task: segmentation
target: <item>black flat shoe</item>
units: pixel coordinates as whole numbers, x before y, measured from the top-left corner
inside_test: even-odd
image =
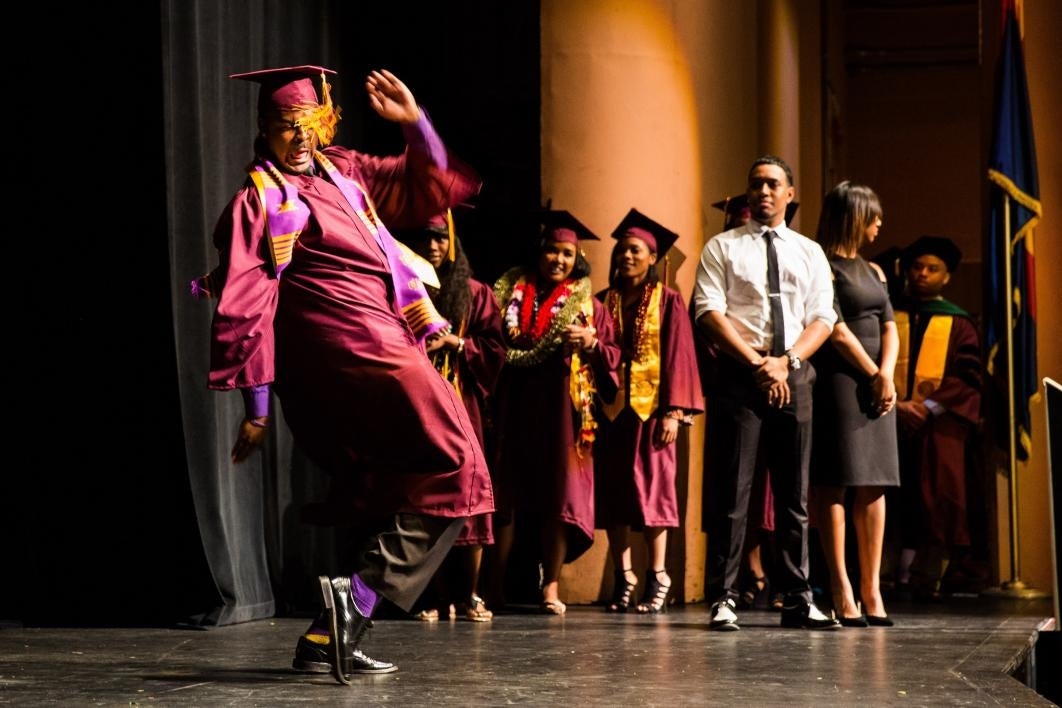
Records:
[[[869,626],[882,627],[890,627],[894,626],[894,621],[887,616],[877,616],[868,614],[866,617],[866,621]]]
[[[850,618],[846,617],[839,617],[838,620],[842,627],[865,628],[869,626],[869,617],[865,617],[861,615],[859,616]]]

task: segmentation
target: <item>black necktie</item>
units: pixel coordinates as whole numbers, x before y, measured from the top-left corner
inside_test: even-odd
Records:
[[[780,290],[780,281],[777,255],[773,239],[778,235],[771,229],[765,233],[767,254],[767,273],[768,295],[770,310],[772,337],[771,356],[781,356],[785,350],[785,335],[783,313]]]

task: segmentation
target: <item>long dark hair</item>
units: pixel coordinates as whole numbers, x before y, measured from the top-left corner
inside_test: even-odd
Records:
[[[473,273],[460,239],[455,232],[454,237],[455,261],[445,260],[437,270],[440,282],[440,289],[430,296],[438,312],[449,321],[457,329],[467,316],[471,297],[468,281],[472,277]]]
[[[828,255],[840,252],[856,252],[865,244],[867,228],[883,215],[879,197],[870,187],[845,180],[836,185],[825,197],[816,233],[816,239]]]

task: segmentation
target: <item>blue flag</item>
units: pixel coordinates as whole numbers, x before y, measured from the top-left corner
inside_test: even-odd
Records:
[[[1038,394],[1036,343],[1033,231],[1041,216],[1035,151],[1021,40],[1013,2],[1004,2],[1004,34],[996,81],[994,130],[989,162],[990,200],[989,242],[987,254],[991,303],[986,335],[989,352],[988,367],[990,373],[1005,380],[1007,372],[1006,307],[1013,313],[1013,386],[1008,388],[1014,398],[1016,446],[1015,453],[1020,460],[1028,459],[1031,443],[1030,401]],[[1011,264],[1011,291],[1006,293],[1005,254],[1009,247]]]

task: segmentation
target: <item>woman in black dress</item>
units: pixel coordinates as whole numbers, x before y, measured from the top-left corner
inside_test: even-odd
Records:
[[[821,348],[813,360],[818,377],[815,385],[812,482],[815,486],[820,534],[829,569],[835,614],[844,626],[892,625],[885,611],[879,584],[885,524],[885,488],[899,484],[893,373],[900,345],[882,269],[858,256],[859,248],[875,240],[882,223],[882,209],[877,195],[868,187],[844,181],[826,195],[816,238],[827,254],[834,277],[835,303],[839,318],[827,345]],[[845,563],[846,510],[844,501],[849,487],[858,553],[860,595],[865,616],[856,601]]]

